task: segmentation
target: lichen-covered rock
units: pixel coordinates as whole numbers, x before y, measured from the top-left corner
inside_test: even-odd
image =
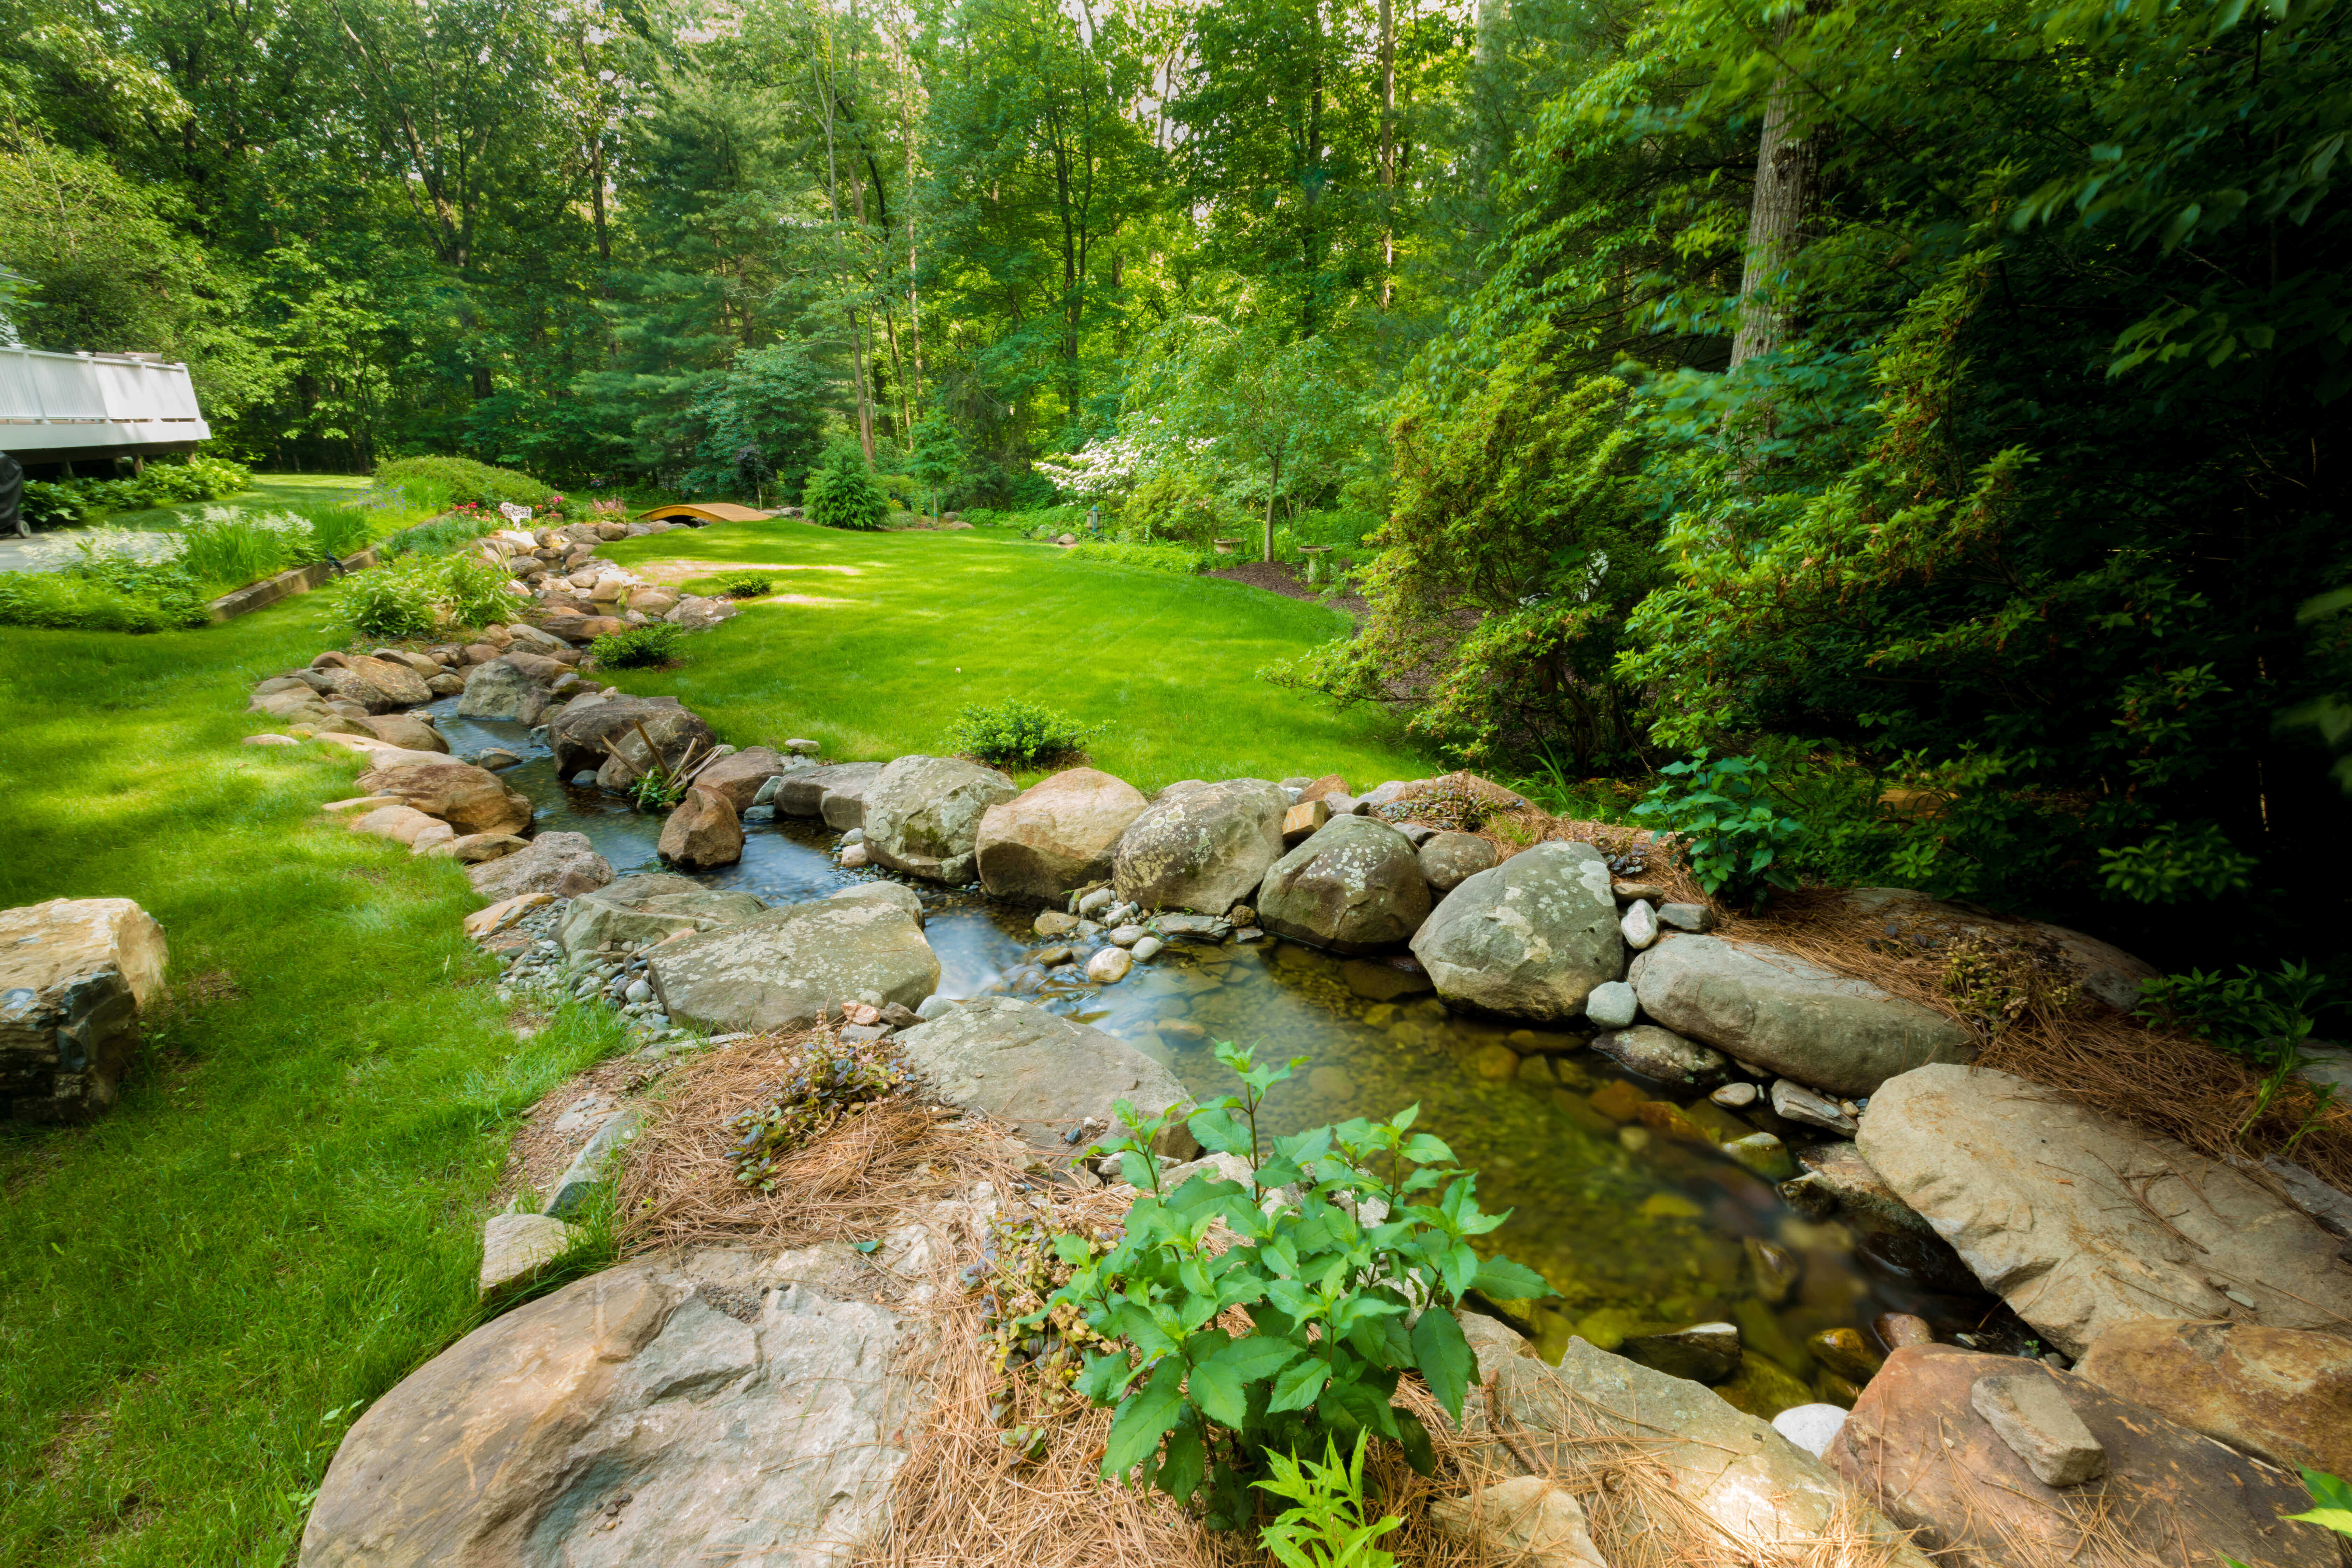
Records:
[[[1430,912],[1429,886],[1412,842],[1391,825],[1368,816],[1335,816],[1271,867],[1264,877],[1255,906],[1260,925],[1276,933],[1342,952],[1369,952],[1402,944],[1418,930]]]
[[[984,889],[996,897],[1059,903],[1073,889],[1108,879],[1118,838],[1147,806],[1144,795],[1125,781],[1093,768],[1075,768],[1055,773],[1005,802],[991,805],[981,819],[974,839],[975,864]]]
[[[45,1121],[73,1120],[102,1110],[114,1102],[121,1076],[138,1047],[140,1013],[161,994],[169,951],[161,926],[134,901],[122,899],[58,900],[0,911],[0,1115]]]
[[[1136,817],[1120,837],[1114,858],[1113,879],[1118,897],[1148,910],[1192,910],[1216,916],[1248,897],[1282,853],[1282,823],[1290,805],[1286,793],[1270,781],[1237,778],[1171,794],[1169,790]]]
[[[1012,800],[1021,792],[1002,772],[958,758],[908,755],[888,763],[864,790],[860,823],[870,857],[887,868],[927,879],[961,886],[975,879],[974,847],[981,819],[990,808]]]
[[[1429,885],[1441,895],[1450,891],[1469,877],[1496,866],[1499,853],[1492,843],[1473,834],[1453,831],[1439,831],[1423,841],[1417,852],[1422,871]]]
[[[885,897],[839,897],[773,909],[743,922],[664,943],[650,953],[649,973],[667,1016],[679,1023],[723,1032],[794,1030],[806,1027],[854,1003],[915,1007],[937,989],[940,967],[917,921],[900,903]]]
[[[1628,974],[1644,1013],[1658,1024],[1734,1057],[1834,1095],[1868,1096],[1891,1077],[1925,1064],[1967,1062],[1977,1053],[1975,1033],[1939,1011],[1892,994],[1864,981],[1846,978],[1785,952],[1704,935],[1675,935],[1634,958]]]
[[[427,702],[433,696],[423,676],[403,665],[367,656],[347,656],[341,665],[319,669],[318,674],[333,695],[358,703],[373,715]]]
[[[611,943],[653,943],[681,932],[701,931],[740,923],[766,911],[768,905],[751,893],[709,888],[688,877],[656,872],[631,876],[575,898],[559,923],[556,935],[566,952],[577,955]]]
[[[1874,1097],[1861,1125],[1859,1148],[1872,1168],[1958,1252],[1979,1279],[2062,1352],[2077,1357],[2112,1327],[2134,1319],[2197,1316],[2290,1328],[2333,1329],[2352,1321],[2352,1267],[2337,1256],[2338,1243],[2301,1212],[2242,1173],[2176,1142],[2116,1124],[2043,1087],[2007,1074],[1935,1064],[1891,1079]]]
[[[1412,940],[1412,950],[1446,1001],[1486,1014],[1544,1022],[1560,1021],[1580,1016],[1591,989],[1623,973],[1624,950],[1606,858],[1589,843],[1554,840],[1536,845],[1497,866],[1465,879],[1440,903]]]
[[[1187,1101],[1190,1097],[1171,1070],[1134,1047],[1106,1033],[1008,997],[982,997],[897,1037],[897,1044],[931,1089],[948,1100],[1009,1124],[1037,1148],[1067,1149],[1063,1135],[1073,1125],[1095,1117],[1116,1126],[1114,1102],[1124,1098],[1149,1115]],[[1182,1160],[1197,1152],[1197,1143],[1180,1120],[1163,1133],[1159,1152]]]
[[[314,1503],[300,1545],[300,1568],[596,1568],[719,1562],[784,1568],[835,1568],[867,1555],[888,1523],[890,1486],[929,1394],[910,1367],[916,1328],[882,1306],[833,1299],[798,1282],[714,1296],[686,1276],[639,1263],[598,1273],[499,1317],[460,1341],[374,1403],[344,1436]]]
[[[545,712],[551,700],[545,687],[520,667],[514,656],[496,658],[469,667],[456,710],[458,716],[537,725]]]

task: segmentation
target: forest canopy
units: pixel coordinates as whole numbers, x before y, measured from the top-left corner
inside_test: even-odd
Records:
[[[1363,633],[1271,676],[1387,706],[1455,760],[1494,769],[1644,772],[1695,747],[1764,758],[1815,824],[1807,853],[1827,872],[2053,910],[2205,908],[2270,921],[2310,866],[2341,915],[2352,660],[2343,468],[2352,333],[2347,272],[2347,0],[1782,1],[1388,0],[637,4],[348,0],[0,0],[0,266],[27,280],[10,314],[35,346],[161,351],[189,360],[228,454],[271,466],[362,469],[407,453],[457,452],[561,480],[794,493],[843,442],[948,506],[1096,505],[1138,539],[1238,537],[1269,556],[1313,539],[1355,550]]]

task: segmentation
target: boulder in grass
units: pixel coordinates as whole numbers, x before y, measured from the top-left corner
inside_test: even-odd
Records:
[[[1113,879],[1118,897],[1148,911],[1187,910],[1217,916],[1249,896],[1283,852],[1282,825],[1291,803],[1286,792],[1269,780],[1234,779],[1178,791],[1171,785],[1128,826],[1115,851]]]
[[[347,822],[347,831],[385,838],[412,847],[435,829],[440,829],[443,841],[455,837],[446,822],[404,804],[392,804],[352,816]]]
[[[58,900],[0,911],[0,1115],[41,1121],[75,1121],[110,1108],[138,1043],[141,1013],[162,995],[168,951],[162,927],[135,902],[121,899]]]
[[[1618,978],[1624,971],[1624,949],[1606,859],[1597,848],[1580,842],[1552,840],[1535,845],[1490,869],[1469,876],[1446,896],[1412,938],[1412,947],[1443,998],[1473,1011],[1539,1022],[1556,1022],[1581,1016],[1592,988]]]
[[[1010,778],[999,771],[958,758],[910,755],[888,763],[864,792],[860,823],[870,857],[887,868],[929,880],[961,886],[975,879],[974,850],[980,824],[987,810],[1013,800],[1020,792]]]
[[[536,836],[527,848],[468,868],[467,877],[478,895],[495,902],[535,891],[565,898],[579,897],[613,882],[614,871],[583,834],[552,831]]]
[[[423,718],[406,713],[394,713],[352,721],[387,744],[405,750],[446,754],[449,749],[446,742],[435,726]]]
[[[1266,931],[1341,952],[1362,953],[1399,946],[1419,929],[1430,910],[1429,889],[1412,843],[1391,825],[1368,816],[1335,816],[1267,870],[1257,896],[1257,921]]]
[[[1073,889],[1108,880],[1119,836],[1146,807],[1145,797],[1129,783],[1094,768],[1073,768],[1053,774],[1007,801],[991,805],[982,817],[974,837],[975,867],[984,888],[995,897],[1058,903]]]
[[[689,788],[667,818],[658,839],[657,852],[664,860],[689,871],[709,870],[740,861],[745,839],[736,809],[724,795],[697,784]]]
[[[534,816],[530,798],[505,786],[494,773],[472,764],[444,758],[429,763],[407,763],[373,769],[359,776],[358,787],[371,794],[388,795],[451,825],[458,833],[526,834]]]

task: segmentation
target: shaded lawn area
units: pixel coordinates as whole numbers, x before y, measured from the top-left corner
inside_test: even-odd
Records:
[[[674,692],[738,745],[814,737],[832,759],[853,760],[953,750],[948,735],[962,705],[1023,696],[1102,728],[1087,744],[1093,764],[1149,792],[1177,779],[1343,774],[1357,790],[1438,770],[1388,716],[1362,707],[1339,713],[1317,695],[1282,689],[1255,678],[1257,669],[1347,634],[1343,614],[1231,582],[1073,562],[1049,545],[1002,541],[976,532],[845,532],[781,519],[650,536],[603,547],[608,559],[641,571],[674,558],[715,564],[685,579],[698,592],[734,564],[776,566],[774,598],[745,601],[740,616],[683,643],[682,661],[670,670],[616,672],[608,679],[634,692]]]
[[[348,502],[368,488],[372,481],[364,476],[256,474],[248,489],[215,501],[194,501],[141,510],[111,512],[100,521],[105,525],[130,529],[171,531],[184,526],[196,512],[208,506],[230,508],[242,510],[274,511],[295,506]]]
[[[174,1002],[110,1116],[80,1130],[0,1125],[0,1563],[237,1564],[289,1563],[311,1492],[347,1424],[371,1400],[472,1326],[479,1221],[501,1165],[509,1121],[559,1080],[621,1046],[604,1015],[563,1015],[524,1044],[481,979],[495,972],[463,939],[459,921],[476,904],[458,868],[327,826],[318,805],[348,793],[356,764],[322,748],[246,749],[245,683],[308,658],[326,644],[313,598],[214,628],[148,637],[1,628],[0,773],[11,816],[0,902],[11,907],[63,896],[134,898],[166,927]]]

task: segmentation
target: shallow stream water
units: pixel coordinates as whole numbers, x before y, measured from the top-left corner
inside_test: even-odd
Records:
[[[1441,1136],[1478,1176],[1481,1205],[1513,1215],[1492,1239],[1512,1258],[1539,1270],[1561,1294],[1536,1321],[1538,1342],[1555,1358],[1570,1331],[1611,1349],[1636,1326],[1731,1320],[1746,1344],[1790,1377],[1751,1364],[1727,1394],[1760,1414],[1832,1393],[1803,1342],[1820,1329],[1853,1327],[1876,1350],[1871,1320],[1889,1310],[1927,1317],[1942,1336],[1981,1329],[1996,1303],[1979,1292],[1938,1294],[1950,1268],[1906,1237],[1875,1237],[1801,1215],[1769,1184],[1710,1149],[1672,1142],[1594,1107],[1626,1110],[1628,1091],[1679,1104],[1721,1127],[1727,1117],[1790,1135],[1769,1110],[1725,1111],[1696,1092],[1633,1077],[1569,1034],[1543,1034],[1449,1013],[1419,979],[1374,960],[1346,960],[1287,940],[1211,946],[1179,941],[1113,987],[1090,986],[1071,968],[1046,974],[1026,961],[1044,945],[1030,931],[1035,910],[910,879],[926,910],[926,934],[942,964],[941,994],[959,999],[1005,990],[1118,1037],[1168,1064],[1194,1095],[1211,1099],[1233,1090],[1211,1043],[1226,1038],[1255,1044],[1260,1061],[1305,1057],[1306,1066],[1270,1097],[1265,1124],[1276,1132],[1420,1104],[1420,1128]],[[600,790],[558,780],[551,753],[515,724],[457,719],[452,699],[431,709],[457,756],[498,745],[526,759],[500,776],[538,805],[536,829],[582,832],[621,875],[664,868],[655,854],[661,821]],[[747,821],[741,862],[698,879],[777,903],[805,900],[885,872],[840,869],[830,851],[838,836],[814,821]],[[1802,1265],[1793,1289],[1769,1302],[1746,1240],[1779,1244]]]

